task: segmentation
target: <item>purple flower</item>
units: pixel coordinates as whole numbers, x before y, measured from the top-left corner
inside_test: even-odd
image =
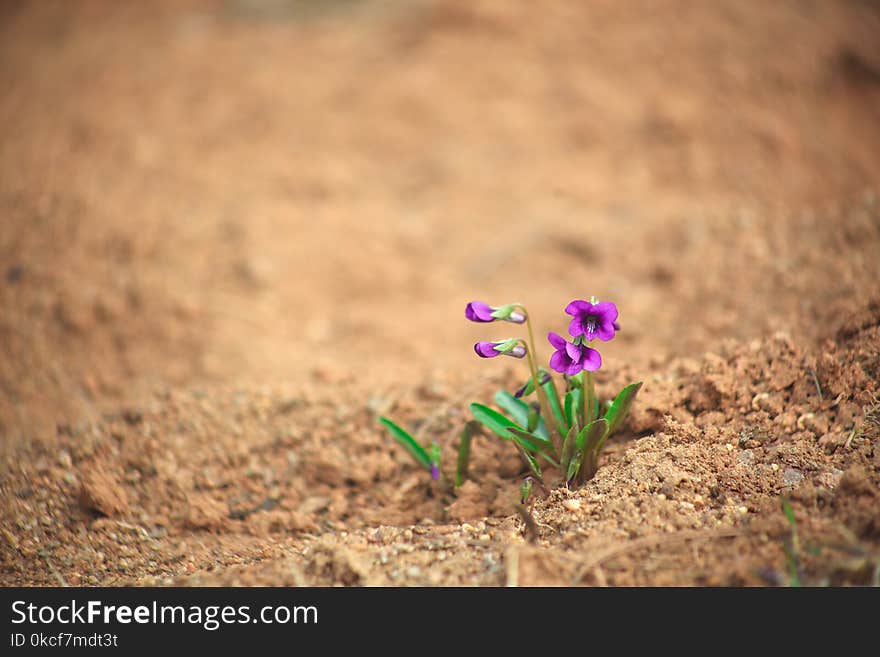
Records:
[[[438,466],[432,462],[431,467],[431,475],[433,480],[435,481],[439,480],[440,472]]]
[[[500,355],[506,355],[518,358],[523,358],[526,354],[526,348],[516,339],[511,339],[495,342],[479,342],[474,345],[474,350],[480,357],[487,358],[491,358]]]
[[[505,320],[516,323],[524,323],[526,319],[524,314],[514,310],[516,304],[510,304],[499,307],[493,307],[481,301],[473,301],[467,304],[465,311],[466,318],[471,321],[483,323],[492,322],[498,320]]]
[[[569,326],[569,332],[574,337],[583,336],[588,342],[597,338],[603,341],[611,340],[620,326],[616,321],[618,317],[618,311],[616,305],[611,302],[602,302],[594,304],[584,300],[574,300],[566,307],[565,312],[573,316]]]
[[[550,360],[550,366],[553,370],[570,375],[575,375],[582,370],[591,371],[598,370],[601,366],[601,355],[597,350],[582,344],[577,344],[567,341],[561,336],[552,332],[548,334],[548,340],[556,350]]]

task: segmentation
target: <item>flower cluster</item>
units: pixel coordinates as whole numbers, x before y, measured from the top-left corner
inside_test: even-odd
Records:
[[[572,376],[582,371],[592,372],[600,369],[602,362],[600,351],[588,345],[596,339],[603,341],[611,340],[619,329],[617,306],[612,302],[598,302],[594,297],[591,301],[574,300],[564,309],[572,318],[569,324],[570,342],[555,332],[548,333],[548,339],[555,350],[548,363],[553,370]],[[484,323],[502,320],[518,323],[527,322],[527,316],[518,304],[509,304],[495,308],[481,301],[472,301],[465,307],[465,317],[471,321]],[[506,355],[521,358],[526,357],[527,349],[520,339],[508,339],[503,341],[491,342],[481,341],[473,346],[477,355],[484,358]]]
[[[572,316],[569,326],[569,332],[573,339],[570,342],[555,332],[548,333],[548,340],[556,350],[550,360],[550,367],[555,371],[572,376],[584,370],[590,372],[600,369],[602,362],[600,351],[587,345],[597,338],[602,341],[611,340],[620,327],[617,322],[618,312],[616,305],[611,302],[598,302],[594,298],[590,301],[576,300],[569,303],[564,312]]]
[[[473,419],[465,424],[460,435],[454,480],[442,469],[440,444],[425,446],[392,420],[382,417],[378,419],[419,466],[446,490],[461,486],[470,476],[468,470],[472,436],[478,431],[488,431],[515,445],[528,471],[521,490],[521,503],[527,503],[535,484],[546,494],[553,480],[568,486],[582,485],[596,474],[604,444],[622,425],[642,384],[638,382],[627,385],[613,399],[598,399],[592,373],[603,366],[602,356],[592,344],[611,340],[620,328],[616,304],[591,300],[573,300],[564,310],[571,318],[568,328],[570,339],[551,331],[547,337],[554,350],[549,361],[549,369],[563,374],[564,390],[560,393],[551,373],[537,362],[533,328],[527,310],[519,302],[496,307],[480,301],[472,301],[465,307],[465,318],[480,323],[504,321],[523,326],[526,335],[502,340],[477,342],[473,349],[480,358],[492,358],[501,355],[527,360],[530,376],[514,393],[499,389],[494,398],[499,411],[477,402],[469,404]],[[542,472],[542,466],[549,469],[550,480]],[[527,401],[532,394],[536,401]]]

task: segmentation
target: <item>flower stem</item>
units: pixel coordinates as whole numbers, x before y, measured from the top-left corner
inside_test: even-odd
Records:
[[[587,426],[597,418],[594,417],[596,401],[593,374],[591,371],[586,371],[584,378],[584,392],[583,397],[585,406],[584,419],[584,426]]]
[[[539,376],[536,364],[535,357],[536,353],[535,346],[534,334],[529,314],[526,308],[520,304],[516,304],[525,316],[525,322],[528,332],[528,342],[527,352],[530,370],[542,415],[544,418],[553,443],[558,454],[562,447],[562,440],[556,420],[551,408],[546,392],[540,382]]]

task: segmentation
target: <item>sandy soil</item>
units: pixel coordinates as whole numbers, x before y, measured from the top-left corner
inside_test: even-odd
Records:
[[[139,6],[108,2],[11,2],[0,8],[0,474],[0,584],[776,585],[790,583],[786,553],[793,536],[779,501],[792,500],[803,583],[877,584],[880,577],[880,17],[868,2],[655,2],[649,9],[616,2],[282,2],[278,0],[192,1]],[[511,328],[468,324],[462,309],[470,299],[527,304],[541,333],[566,328],[565,303],[592,295],[618,303],[623,330],[605,349],[598,390],[607,395],[634,378],[646,381],[631,417],[593,480],[580,490],[558,490],[535,504],[530,528],[513,509],[523,468],[507,444],[477,438],[471,480],[453,495],[432,486],[375,422],[384,413],[451,454],[469,403],[517,386],[526,375],[518,362],[479,361],[470,345]]]

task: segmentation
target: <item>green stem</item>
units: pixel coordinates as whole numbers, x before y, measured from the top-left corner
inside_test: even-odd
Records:
[[[596,402],[593,374],[592,372],[586,371],[584,378],[584,393],[582,396],[585,404],[584,421],[584,426],[587,426],[596,418],[594,417]]]
[[[537,396],[540,408],[556,451],[560,453],[562,446],[562,440],[556,420],[551,408],[549,400],[540,382],[535,360],[535,344],[534,335],[529,313],[523,305],[517,304],[517,306],[522,312],[525,317],[525,322],[528,332],[528,338],[527,353],[532,379]]]

